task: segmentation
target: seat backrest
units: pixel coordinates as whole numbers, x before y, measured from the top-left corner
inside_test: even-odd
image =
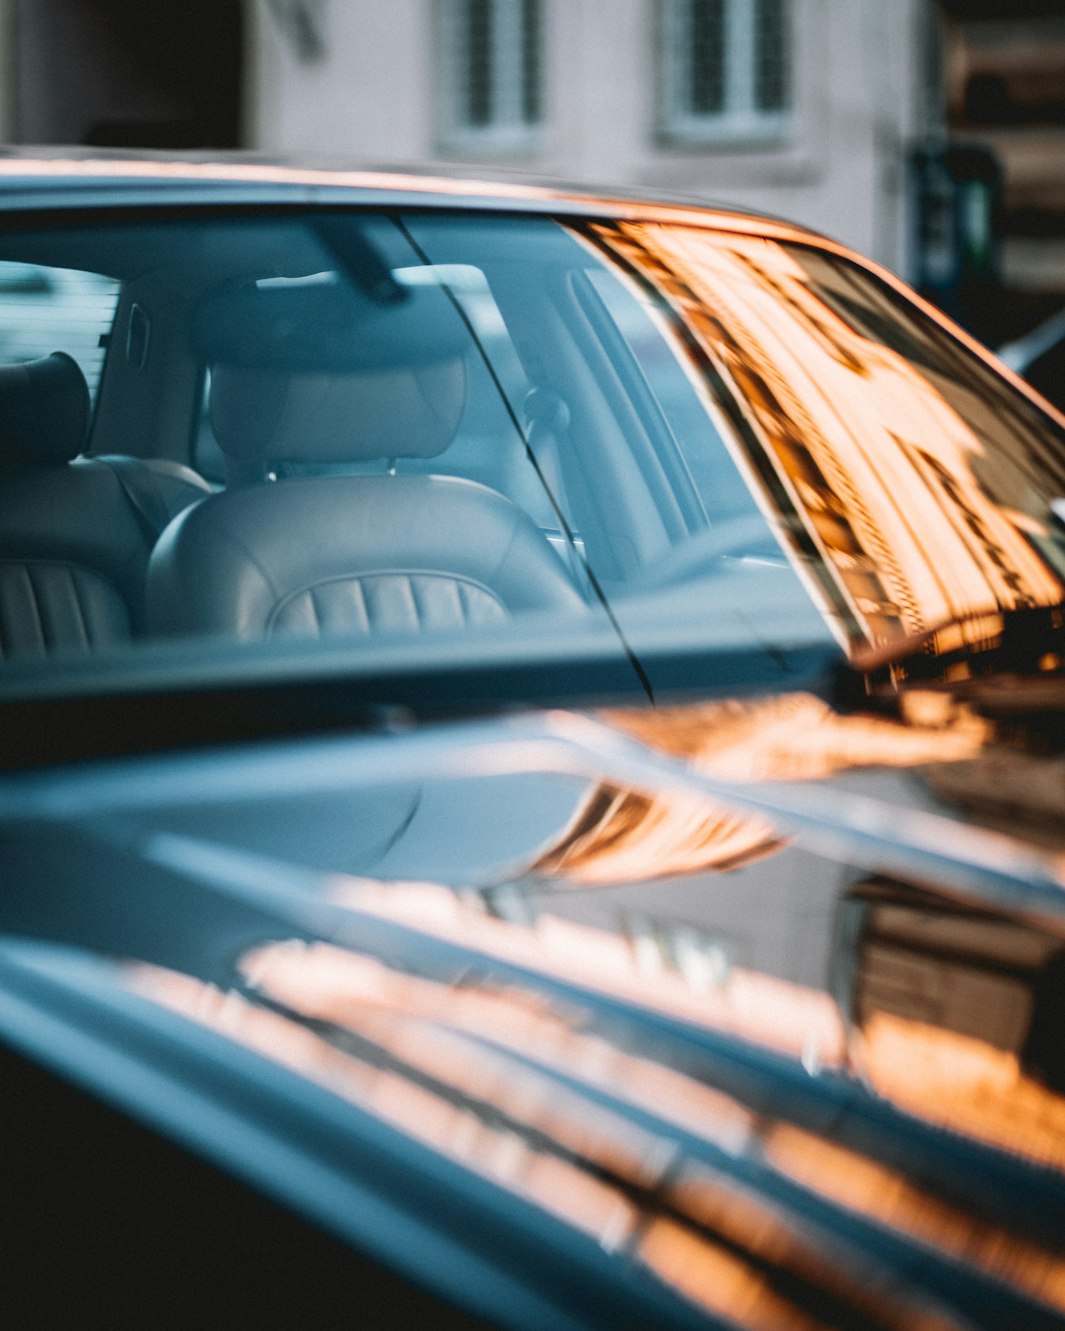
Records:
[[[58,651],[88,651],[126,640],[144,629],[144,582],[153,536],[111,466],[78,457],[88,431],[90,400],[82,370],[70,356],[60,351],[39,360],[0,367],[0,660],[47,656]],[[173,512],[209,490],[190,473],[166,479],[168,509]],[[153,464],[130,459],[128,464],[154,477]]]
[[[449,475],[298,475],[229,489],[181,515],[169,526],[152,557],[148,585],[149,625],[152,633],[209,632],[252,638],[281,633],[322,634],[428,630],[490,623],[526,609],[580,608],[583,603],[556,554],[526,513],[502,495],[475,482]],[[218,442],[227,456],[260,473],[283,463],[334,467],[346,463],[439,455],[453,439],[465,405],[465,367],[459,358],[416,367],[341,374],[268,375],[235,368],[218,368],[212,375],[211,413]]]

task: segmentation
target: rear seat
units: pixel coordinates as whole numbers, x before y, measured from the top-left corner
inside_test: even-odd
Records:
[[[126,641],[144,632],[144,585],[148,559],[157,534],[169,518],[211,490],[192,470],[165,462],[126,458],[81,458],[90,419],[90,396],[81,368],[68,354],[57,352],[36,361],[0,367],[0,661],[44,658],[58,652],[96,650]]]

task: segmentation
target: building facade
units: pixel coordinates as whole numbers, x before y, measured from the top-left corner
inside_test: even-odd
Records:
[[[609,0],[259,0],[249,11],[246,144],[270,152],[340,155],[378,164],[442,163],[451,168],[504,168],[604,187],[663,189],[785,215],[820,228],[904,272],[909,268],[905,164],[911,141],[927,132],[938,101],[927,93],[930,6],[923,0]]]
[[[932,0],[579,0],[187,0],[180,6],[146,6],[138,0],[0,0],[0,136],[11,142],[164,148],[230,148],[386,165],[433,164],[453,170],[505,169],[603,187],[663,189],[789,216],[825,231],[909,273],[905,162],[911,141],[928,129],[928,34]]]

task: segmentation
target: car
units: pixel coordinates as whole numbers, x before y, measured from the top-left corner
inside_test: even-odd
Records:
[[[98,295],[87,333],[84,303],[51,300],[47,342],[0,365],[0,1121],[7,1150],[2,1291],[20,1326],[264,1325],[561,1328],[1037,1328],[1065,1323],[1065,848],[1063,844],[1065,421],[1035,391],[889,272],[800,225],[690,200],[609,195],[520,179],[54,149],[0,158],[0,337],[15,345],[30,320],[18,282],[59,271]],[[88,337],[103,353],[90,375],[78,358]]]

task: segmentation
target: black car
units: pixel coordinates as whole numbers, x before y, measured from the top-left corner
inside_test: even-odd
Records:
[[[1060,417],[891,275],[806,229],[733,211],[521,185],[226,161],[11,155],[0,161],[0,1040],[5,1172],[3,1303],[18,1326],[324,1326],[1033,1328],[1065,1322],[1065,805],[1063,631],[1065,449]]]

